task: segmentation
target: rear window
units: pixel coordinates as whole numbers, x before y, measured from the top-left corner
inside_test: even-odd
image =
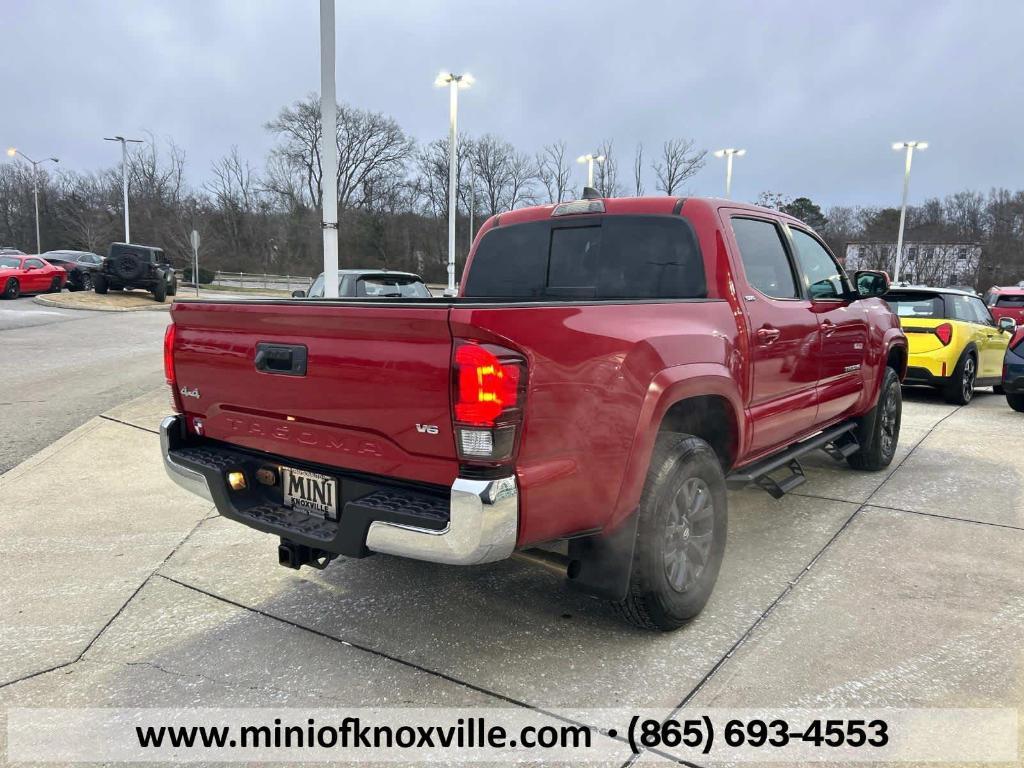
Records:
[[[883,297],[895,314],[901,317],[936,318],[941,319],[946,317],[944,303],[942,298],[939,294],[917,293],[906,293],[890,292]]]
[[[995,305],[997,307],[1024,308],[1024,295],[1001,295],[997,297]]]
[[[21,260],[17,258],[11,257],[0,257],[0,267],[13,268],[19,268],[21,264]]]
[[[357,282],[356,296],[377,297],[427,298],[431,296],[425,285],[417,279],[412,277],[396,277],[377,276],[360,278]]]
[[[681,299],[706,297],[706,287],[702,256],[692,228],[680,217],[654,216],[609,216],[603,218],[572,222],[539,221],[492,229],[482,239],[475,254],[465,290],[465,296],[479,298],[645,299]]]

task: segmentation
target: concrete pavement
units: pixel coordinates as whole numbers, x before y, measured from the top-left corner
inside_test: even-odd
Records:
[[[160,468],[155,430],[167,396],[160,390],[108,412],[0,478],[0,540],[14,557],[0,560],[5,624],[0,643],[0,706],[296,706],[393,705],[650,708],[666,716],[708,706],[1024,707],[1024,495],[1015,455],[1004,448],[1024,423],[1000,398],[984,392],[967,408],[954,408],[925,395],[908,396],[900,454],[888,472],[862,475],[823,457],[806,462],[810,482],[779,502],[756,490],[731,493],[729,543],[719,583],[706,611],[688,627],[670,635],[641,632],[623,625],[603,604],[569,591],[561,579],[518,560],[461,569],[384,557],[336,561],[323,572],[277,567],[274,539],[218,517],[208,505],[170,484]],[[89,456],[95,464],[90,480],[72,492],[48,495],[49,482]]]

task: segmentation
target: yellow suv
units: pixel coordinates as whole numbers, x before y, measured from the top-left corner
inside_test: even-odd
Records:
[[[974,294],[952,289],[917,287],[893,287],[883,298],[897,315],[908,340],[908,366],[905,384],[924,384],[939,388],[948,402],[965,406],[972,399],[975,386],[1000,386],[1003,360],[1013,330],[1009,327],[1012,322],[997,324],[982,300]]]

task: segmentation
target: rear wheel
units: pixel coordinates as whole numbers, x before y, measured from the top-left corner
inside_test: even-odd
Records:
[[[951,377],[944,390],[944,397],[948,403],[960,405],[967,405],[972,400],[977,372],[977,362],[973,352],[965,352],[958,362]]]
[[[61,283],[60,278],[53,278],[48,292],[53,293],[59,293],[61,290]]]
[[[1018,412],[1024,412],[1024,394],[1017,393],[1017,394],[1008,394],[1006,396],[1007,402],[1012,409]]]
[[[177,292],[178,285],[176,276],[173,275],[167,288],[166,295],[169,296],[175,296]]]
[[[873,411],[861,418],[856,432],[856,436],[861,447],[858,451],[847,458],[849,465],[857,470],[877,471],[889,466],[895,454],[900,434],[902,407],[902,390],[897,373],[893,368],[886,367],[878,401]]]
[[[627,598],[615,605],[624,618],[639,627],[666,631],[677,629],[698,615],[708,600],[716,581],[724,552],[727,527],[727,501],[723,470],[713,449],[700,438],[678,433],[663,433],[658,436],[640,505],[636,545]]]
[[[161,278],[156,283],[153,288],[152,293],[155,301],[160,302],[164,302],[167,295],[167,283]]]
[[[91,273],[86,272],[81,275],[80,285],[80,289],[84,291],[89,291],[93,289],[93,279]]]
[[[106,294],[108,291],[108,283],[106,277],[101,274],[97,274],[93,281],[93,286],[96,294]]]
[[[20,294],[20,286],[18,282],[15,278],[9,278],[6,283],[2,294],[4,299],[16,299]]]

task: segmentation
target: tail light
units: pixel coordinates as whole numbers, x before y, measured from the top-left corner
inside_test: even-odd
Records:
[[[176,326],[172,321],[165,330],[163,355],[164,363],[165,380],[170,389],[171,397],[171,403],[173,410],[177,413],[182,413],[183,409],[177,387],[177,383],[174,368],[174,361],[173,357],[176,335]]]
[[[952,325],[948,323],[942,323],[934,329],[934,333],[938,339],[939,339],[943,346],[948,346],[951,342],[953,331]]]
[[[521,427],[526,388],[527,373],[525,360],[520,354],[499,346],[472,342],[459,342],[455,346],[453,372],[454,400],[453,417],[457,451],[461,460],[478,463],[503,463],[513,458]]]

